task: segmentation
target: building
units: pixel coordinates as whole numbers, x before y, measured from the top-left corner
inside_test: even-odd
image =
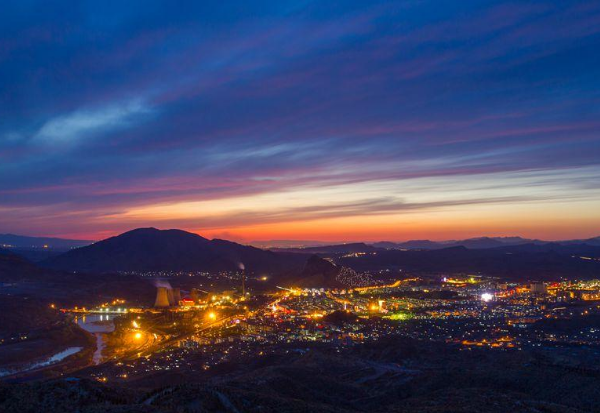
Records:
[[[533,294],[547,294],[548,290],[546,284],[542,282],[532,282],[530,285],[530,292]]]

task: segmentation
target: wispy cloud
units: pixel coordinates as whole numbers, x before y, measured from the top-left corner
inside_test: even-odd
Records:
[[[35,134],[32,139],[36,143],[48,145],[69,145],[90,139],[102,133],[112,132],[117,129],[132,126],[144,116],[149,114],[152,110],[138,99],[132,101],[114,104],[104,107],[92,109],[81,109],[65,115],[61,115],[47,121]]]

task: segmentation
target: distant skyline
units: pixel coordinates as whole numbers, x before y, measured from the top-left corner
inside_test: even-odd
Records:
[[[519,236],[549,240],[590,238],[600,233],[600,3],[584,1],[499,2],[501,1],[433,1],[411,2],[182,2],[132,1],[124,3],[85,2],[57,5],[39,1],[6,3],[0,16],[0,233],[98,240],[138,227],[179,228],[207,236],[242,241],[288,239],[340,242],[424,239],[441,240],[488,236]]]

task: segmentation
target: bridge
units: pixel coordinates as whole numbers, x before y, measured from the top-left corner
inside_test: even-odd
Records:
[[[115,314],[119,315],[122,314],[126,314],[132,310],[125,307],[103,307],[90,309],[84,308],[65,309],[61,309],[62,312],[90,314]]]

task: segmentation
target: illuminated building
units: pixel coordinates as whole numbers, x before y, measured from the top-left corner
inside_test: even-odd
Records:
[[[546,294],[548,290],[546,284],[542,282],[532,282],[530,285],[530,292],[533,294]]]

